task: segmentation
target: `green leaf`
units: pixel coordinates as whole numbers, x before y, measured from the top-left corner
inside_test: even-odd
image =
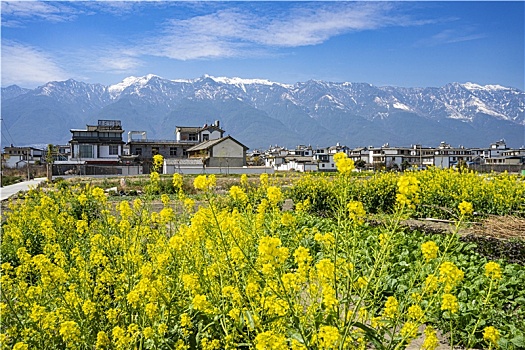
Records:
[[[521,348],[525,348],[525,339],[523,335],[521,333],[510,340],[516,347]]]
[[[255,330],[255,325],[253,317],[251,314],[252,313],[248,310],[246,310],[245,312],[244,310],[244,315],[245,315],[248,322],[249,327],[253,330],[254,328]]]
[[[357,322],[353,325],[363,330],[367,336],[367,338],[371,340],[374,344],[376,349],[386,349],[382,342],[381,341],[377,336],[377,334],[376,330],[366,325],[359,322]]]

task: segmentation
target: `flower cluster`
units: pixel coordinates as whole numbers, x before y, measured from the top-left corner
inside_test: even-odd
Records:
[[[415,204],[419,202],[418,191],[419,193],[419,185],[420,183],[415,176],[403,175],[397,182],[398,192],[396,196],[396,202],[398,206],[402,208],[405,207],[415,209]]]
[[[348,158],[347,154],[343,152],[340,152],[335,154],[333,158],[338,171],[340,173],[343,175],[347,175],[351,173],[354,168],[354,162],[352,159]]]
[[[472,203],[470,203],[466,201],[462,201],[458,206],[458,208],[460,212],[461,215],[472,215],[473,211],[473,208]]]
[[[498,280],[502,279],[502,271],[500,266],[498,263],[491,261],[492,262],[488,262],[485,266],[485,276],[491,279]]]
[[[195,189],[207,191],[213,189],[216,185],[216,176],[213,174],[208,176],[204,175],[200,175],[195,178],[194,183],[194,187]]]
[[[500,337],[499,331],[494,327],[493,326],[489,326],[484,329],[483,334],[483,338],[490,344],[496,346],[498,346],[498,342]]]
[[[439,248],[436,243],[432,241],[424,242],[421,246],[422,253],[425,258],[427,262],[431,260],[436,258],[439,251]]]
[[[162,168],[164,161],[163,155],[157,154],[153,156],[153,171],[155,172],[159,171]]]
[[[366,213],[364,207],[362,203],[358,201],[353,201],[349,203],[348,203],[347,207],[348,209],[350,218],[352,222],[358,224],[362,224],[364,221],[365,216],[366,218]]]

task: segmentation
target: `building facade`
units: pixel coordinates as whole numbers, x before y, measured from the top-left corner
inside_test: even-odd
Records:
[[[87,129],[71,129],[72,137],[69,143],[71,152],[68,161],[81,164],[98,164],[105,165],[118,164],[123,151],[124,143],[122,139],[123,130],[120,120],[98,120],[97,125],[87,125]]]

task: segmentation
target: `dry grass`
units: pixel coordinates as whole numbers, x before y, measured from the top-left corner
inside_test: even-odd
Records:
[[[488,236],[501,239],[516,239],[525,240],[525,218],[520,218],[512,216],[491,216],[482,221],[481,225],[472,228],[472,234],[483,236]]]

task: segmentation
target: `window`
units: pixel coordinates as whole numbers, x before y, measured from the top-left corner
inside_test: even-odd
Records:
[[[170,147],[170,156],[176,156],[177,154],[177,148],[175,147]]]
[[[189,134],[188,139],[190,141],[198,141],[198,139],[197,134],[196,134],[192,133],[194,134]]]
[[[152,147],[152,154],[153,156],[159,154],[159,147]]]
[[[209,134],[205,134],[201,135],[203,136],[203,141],[208,141],[209,139]]]
[[[142,155],[142,148],[138,147],[135,149],[135,154],[138,155]]]
[[[117,145],[110,145],[109,148],[109,155],[118,155],[119,153],[119,146]]]
[[[85,145],[81,144],[80,146],[79,144],[79,157],[82,158],[93,158],[93,149],[92,145]]]

